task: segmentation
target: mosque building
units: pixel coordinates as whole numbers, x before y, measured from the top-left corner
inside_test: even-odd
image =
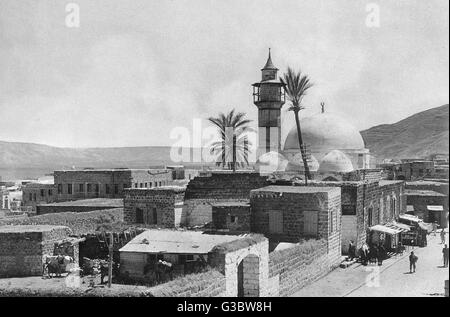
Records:
[[[371,168],[369,150],[365,148],[364,142],[359,131],[339,115],[326,111],[322,103],[322,111],[309,117],[300,118],[301,132],[308,156],[308,166],[314,178],[320,180],[333,178],[340,179],[338,175],[364,169]],[[301,176],[304,170],[299,145],[297,130],[296,126],[292,127],[284,141],[281,141],[281,110],[286,100],[283,83],[278,78],[277,74],[278,70],[274,65],[269,50],[269,57],[262,71],[262,81],[253,84],[254,103],[258,108],[258,119],[259,145],[255,169],[262,173],[282,172]]]

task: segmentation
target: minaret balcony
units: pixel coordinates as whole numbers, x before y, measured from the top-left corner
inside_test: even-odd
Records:
[[[262,85],[258,83],[258,84],[253,85],[253,101],[255,104],[261,102],[280,102],[284,104],[286,100],[285,91],[282,86],[276,85]]]

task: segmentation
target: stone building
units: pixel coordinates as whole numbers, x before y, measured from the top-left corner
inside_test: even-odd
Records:
[[[448,219],[448,196],[438,192],[430,190],[412,189],[406,189],[405,192],[407,202],[406,202],[408,206],[412,206],[412,214],[421,218],[424,222],[431,223],[437,222],[439,226],[446,228]]]
[[[250,209],[250,205],[248,201],[238,202],[227,202],[217,203],[212,205],[212,224],[214,229],[219,230],[225,230],[231,232],[250,232],[251,213]]]
[[[340,255],[341,217],[341,192],[340,188],[332,187],[311,187],[289,186],[268,186],[258,189],[252,190],[250,195],[251,213],[251,231],[257,233],[261,233],[268,237],[270,241],[296,243],[308,238],[323,239],[334,245],[336,244]]]
[[[56,201],[60,201],[95,198],[123,198],[124,194],[124,189],[131,188],[152,188],[170,185],[174,182],[173,174],[173,170],[165,169],[87,169],[83,170],[54,171],[54,182],[56,186]]]
[[[435,175],[435,166],[433,161],[423,160],[403,160],[402,162],[381,164],[380,166],[386,174],[389,180],[407,180],[407,181],[424,179],[425,178],[433,178]]]
[[[71,230],[67,227],[63,226],[37,225],[21,225],[17,226],[0,226],[0,277],[33,276],[42,275],[43,255],[53,255],[55,250],[55,243],[57,247],[71,234]],[[76,256],[77,252],[73,255]]]
[[[149,188],[127,189],[124,191],[125,197],[123,201],[124,207],[124,221],[128,223],[132,223],[152,225],[169,228],[178,227],[182,221],[182,214],[183,202],[186,188],[178,186],[163,186],[165,187],[153,188]]]
[[[237,171],[235,174],[230,171],[213,171],[206,175],[196,177],[190,181],[186,188],[182,216],[182,223],[187,226],[203,225],[211,222],[213,205],[220,203],[239,202],[248,202],[251,190],[263,187],[269,185],[267,181],[267,176],[263,176],[253,171]]]
[[[32,208],[32,210],[36,211],[36,206],[42,204],[52,203],[56,201],[56,186],[52,183],[41,183],[35,182],[37,183],[29,183],[23,186],[22,187],[22,206],[28,206]]]
[[[406,212],[406,197],[404,194],[404,181],[374,180],[355,180],[353,181],[310,181],[307,186],[316,187],[340,187],[341,191],[342,227],[341,225],[342,237],[342,251],[345,255],[348,251],[348,245],[351,240],[359,247],[366,242],[371,228],[377,225],[385,225],[391,223],[397,219],[399,215]],[[300,182],[296,185],[303,186],[304,184]]]

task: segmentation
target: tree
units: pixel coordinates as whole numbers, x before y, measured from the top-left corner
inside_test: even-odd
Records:
[[[288,110],[294,112],[296,124],[300,150],[303,163],[305,171],[305,183],[312,178],[310,173],[306,155],[306,151],[305,146],[303,142],[300,123],[299,116],[299,111],[305,108],[302,105],[303,98],[306,94],[307,90],[311,88],[313,85],[307,75],[303,75],[301,71],[295,72],[292,68],[288,67],[287,73],[285,73],[281,79],[281,82],[285,85],[285,89],[288,99],[292,103]]]
[[[253,131],[253,129],[247,125],[252,121],[245,118],[245,113],[241,112],[235,113],[234,109],[226,115],[224,113],[220,113],[217,117],[209,117],[208,121],[217,127],[222,141],[218,141],[211,144],[210,152],[217,155],[216,165],[224,167],[226,166],[236,172],[236,167],[241,166],[248,165],[248,149],[251,144],[249,142],[246,135],[247,132]]]

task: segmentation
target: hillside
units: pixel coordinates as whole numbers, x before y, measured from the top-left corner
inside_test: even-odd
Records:
[[[367,148],[380,159],[387,158],[418,158],[425,157],[434,153],[449,153],[449,106],[448,104],[418,113],[396,123],[379,125],[363,131],[361,133]]]

